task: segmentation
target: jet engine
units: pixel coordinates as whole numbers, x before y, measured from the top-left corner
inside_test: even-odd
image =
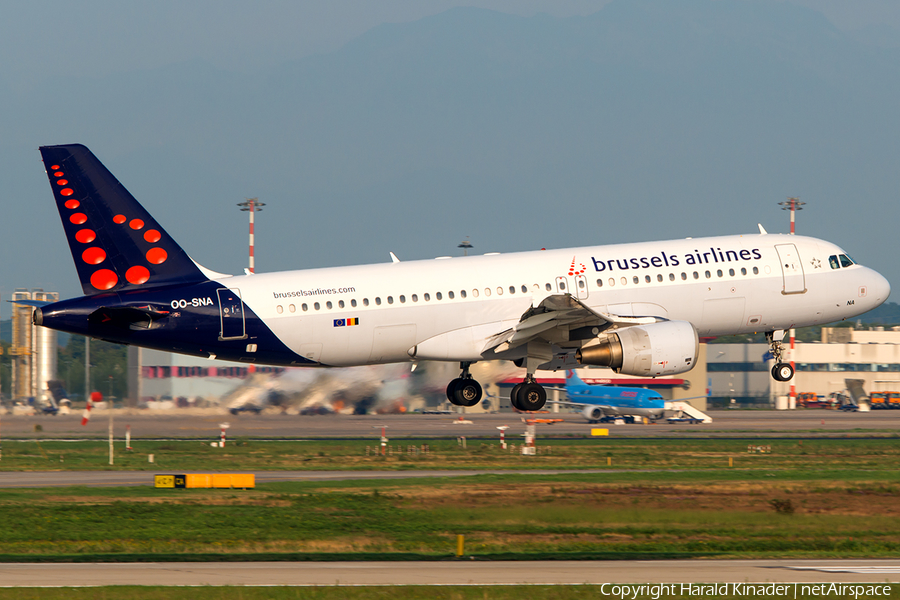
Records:
[[[587,406],[583,409],[582,413],[585,418],[592,422],[597,422],[603,418],[604,414],[603,410],[598,406]]]
[[[683,373],[693,368],[699,354],[699,344],[697,331],[690,322],[682,321],[665,321],[651,324],[631,326],[606,334],[595,343],[576,351],[575,358],[581,364],[604,366],[609,367],[618,373],[640,376],[656,376]]]

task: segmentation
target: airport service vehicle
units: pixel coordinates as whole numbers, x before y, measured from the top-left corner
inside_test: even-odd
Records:
[[[345,366],[430,360],[460,362],[460,375],[449,383],[446,394],[453,404],[471,406],[481,401],[482,387],[469,373],[470,364],[483,360],[510,360],[527,369],[523,382],[512,388],[511,403],[520,410],[537,410],[546,403],[546,391],[533,377],[537,369],[571,368],[579,364],[607,366],[620,373],[651,377],[687,372],[696,364],[699,337],[764,331],[775,359],[774,378],[790,380],[794,370],[782,358],[785,329],[833,322],[860,314],[885,302],[891,289],[887,280],[875,271],[854,263],[841,248],[825,240],[789,235],[754,234],[613,245],[232,276],[211,271],[197,264],[86,147],[79,145],[41,146],[41,153],[85,296],[47,304],[33,302],[35,324],[67,332],[167,351],[248,363],[293,366]]]

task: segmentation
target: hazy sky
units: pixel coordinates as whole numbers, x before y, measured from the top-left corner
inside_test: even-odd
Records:
[[[66,95],[81,91],[66,87],[77,77],[88,87],[93,80],[159,69],[193,61],[206,62],[225,72],[256,73],[293,60],[335,50],[379,24],[410,22],[460,6],[475,6],[527,17],[543,12],[559,17],[592,14],[607,5],[610,0],[488,0],[477,2],[402,0],[337,0],[328,2],[217,0],[189,1],[160,0],[149,2],[119,0],[74,2],[35,0],[5,3],[0,18],[0,107],[6,98],[38,89],[53,89],[55,109],[46,111],[41,131],[23,147],[0,144],[0,160],[17,163],[15,172],[3,171],[3,177],[13,190],[28,190],[28,198],[5,196],[4,259],[14,258],[28,266],[24,269],[1,267],[0,291],[5,301],[13,287],[38,286],[60,291],[64,297],[80,293],[59,224],[21,223],[14,217],[23,214],[20,202],[43,202],[41,211],[52,208],[52,198],[37,159],[37,145],[90,141],[90,132],[118,126],[117,147],[91,148],[102,158],[125,153],[147,141],[132,136],[147,135],[138,127],[132,135],[125,120],[107,121],[100,114],[95,122],[81,121],[76,129],[66,122]],[[796,0],[792,3],[822,12],[842,32],[886,26],[900,31],[900,3],[895,0]],[[210,232],[199,232],[190,241],[174,236],[199,260]],[[69,268],[69,279],[60,282],[46,264],[49,252]],[[5,109],[0,117],[0,139],[18,120],[16,112]],[[41,253],[16,250],[14,244],[24,235],[45,249]],[[108,164],[141,201],[142,197],[130,184],[141,165],[133,165],[130,179]],[[202,152],[204,144],[218,143],[196,135],[191,152]],[[235,246],[245,245],[245,225],[238,225]],[[786,195],[806,192],[786,189],[772,193],[771,203]],[[445,248],[422,250],[425,256],[451,253]],[[480,240],[477,245],[482,251],[511,249],[488,247]],[[240,191],[229,202],[239,202],[248,192]],[[754,231],[756,222],[749,222],[739,230]],[[20,152],[32,152],[19,168]],[[203,260],[209,267],[224,270],[228,267]],[[148,107],[136,105],[133,112],[143,114]],[[159,153],[172,151],[161,142]],[[44,195],[30,194],[41,185]],[[8,310],[0,307],[0,317],[8,317]],[[453,232],[460,240],[468,231]],[[266,148],[259,145],[251,150],[262,153]],[[891,253],[896,245],[885,239]],[[711,235],[733,231],[704,231]],[[232,221],[244,218],[235,211]],[[371,262],[387,258],[378,254]],[[265,110],[264,101],[254,110]],[[59,137],[53,135],[58,123]]]
[[[474,6],[525,16],[543,12],[559,17],[592,14],[611,0],[490,0],[463,2],[452,0],[332,0],[327,2],[288,0],[157,0],[148,3],[131,0],[82,0],[78,2],[32,0],[4,3],[0,29],[0,73],[14,85],[25,85],[61,74],[100,76],[115,72],[154,68],[191,59],[204,59],[221,68],[247,70],[334,49],[381,23],[413,21],[458,6]],[[853,30],[872,25],[886,24],[900,30],[900,2],[893,0],[795,0],[791,3],[821,11],[840,29]]]

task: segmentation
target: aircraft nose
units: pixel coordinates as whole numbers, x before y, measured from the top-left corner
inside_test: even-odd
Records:
[[[874,306],[877,306],[885,302],[889,296],[891,291],[891,286],[887,279],[879,273],[870,269],[869,277],[867,277],[867,283],[868,291],[867,296],[875,303]]]

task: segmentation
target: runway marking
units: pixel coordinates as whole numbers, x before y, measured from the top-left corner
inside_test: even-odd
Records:
[[[892,566],[867,566],[789,566],[784,568],[796,570],[818,571],[822,572],[837,573],[876,574],[896,574],[900,573],[900,565]]]

